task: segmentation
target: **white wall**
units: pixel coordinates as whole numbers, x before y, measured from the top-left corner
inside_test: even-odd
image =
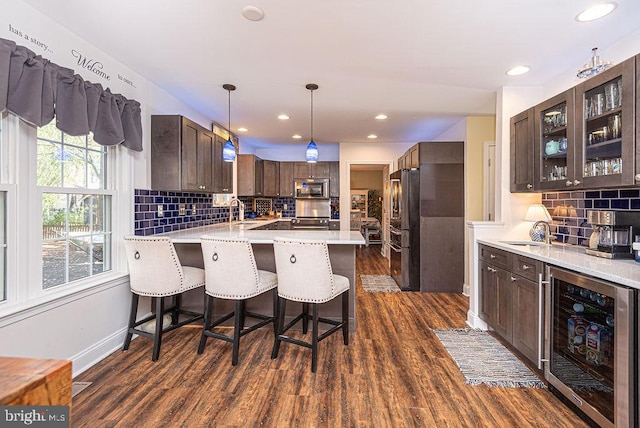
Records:
[[[295,161],[302,162],[306,161],[305,153],[308,142],[303,144],[287,145],[286,147],[268,148],[253,148],[240,144],[240,152],[245,153],[254,154],[262,159],[281,161]],[[319,156],[319,161],[338,161],[340,156],[340,148],[338,144],[324,144],[316,142],[318,146]]]
[[[122,345],[127,324],[130,299],[130,293],[126,271],[108,283],[43,304],[37,305],[0,319],[0,355],[42,358],[72,359],[74,376],[83,371]],[[212,120],[202,116],[161,89],[147,81],[130,69],[58,24],[19,1],[3,2],[3,9],[0,18],[0,37],[11,40],[28,48],[59,65],[72,68],[86,80],[111,88],[113,92],[141,102],[143,133],[143,153],[135,153],[120,147],[122,155],[133,157],[132,170],[134,188],[150,188],[150,114],[182,114],[210,129]],[[106,79],[79,66],[72,54],[72,50],[80,52],[86,57],[101,62],[103,72],[111,78]],[[133,232],[133,212],[128,226],[129,232]],[[116,237],[116,246],[121,247],[123,243]],[[128,79],[131,84],[121,80],[118,75]],[[46,50],[38,46],[37,41],[46,46]]]

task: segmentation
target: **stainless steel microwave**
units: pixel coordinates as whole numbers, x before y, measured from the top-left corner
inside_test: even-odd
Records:
[[[302,199],[329,199],[329,178],[298,178],[294,180],[295,198]]]

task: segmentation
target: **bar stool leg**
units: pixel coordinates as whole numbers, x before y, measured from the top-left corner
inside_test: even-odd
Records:
[[[309,304],[305,302],[304,304],[303,302],[303,315],[302,322],[303,330],[303,334],[306,334],[308,330],[309,310]]]
[[[130,343],[132,339],[133,333],[131,330],[134,326],[136,321],[138,304],[139,300],[139,296],[132,292],[131,306],[130,315],[127,334],[125,340],[123,347],[123,352],[129,349]]]
[[[172,325],[174,325],[178,323],[179,319],[179,309],[181,305],[181,294],[176,294],[178,295],[173,296],[173,306],[174,308],[172,312],[172,322],[171,320]]]
[[[278,308],[278,299],[277,288],[272,289],[273,303],[273,318],[274,316],[273,324],[274,334],[277,339],[278,331],[278,319],[279,321],[278,313],[279,315]]]
[[[200,342],[197,353],[202,354],[204,350],[208,336],[206,335],[206,331],[210,328],[212,307],[213,305],[213,297],[205,293],[205,303],[203,328]]]
[[[342,325],[343,340],[345,345],[348,345],[349,341],[349,289],[342,294],[342,317],[343,327]]]
[[[160,350],[162,338],[163,327],[162,323],[163,319],[164,305],[164,297],[156,297],[156,320],[153,351],[152,361],[156,361],[159,357]]]
[[[239,349],[240,333],[243,327],[244,321],[244,301],[238,299],[235,303],[234,331],[233,343],[232,360],[232,366],[237,366]]]
[[[317,368],[318,341],[318,316],[317,303],[313,303],[312,323],[312,372],[315,373]]]
[[[271,358],[273,359],[277,358],[279,351],[280,343],[281,341],[279,337],[284,327],[284,322],[286,307],[286,300],[280,296],[278,299],[278,308],[277,312],[278,314],[277,327],[277,331],[275,337],[273,349]]]

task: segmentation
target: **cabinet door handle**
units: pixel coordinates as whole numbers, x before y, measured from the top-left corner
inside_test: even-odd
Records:
[[[496,271],[496,269],[489,267],[487,267],[487,270],[492,273],[495,273]]]
[[[531,267],[525,264],[522,265],[522,270],[526,270],[525,271],[531,268]]]
[[[496,257],[494,254],[490,254],[490,258],[493,259],[497,258]]]
[[[636,174],[635,176],[635,180],[638,181],[640,181],[640,174]]]
[[[515,282],[517,279],[513,276],[510,277],[511,282]]]
[[[567,188],[568,187],[572,185],[574,183],[570,180],[569,179],[566,183]]]
[[[577,185],[581,184],[581,181],[580,181],[576,179],[576,180],[573,181],[573,184],[577,186]]]
[[[526,188],[530,190],[533,189],[533,185],[530,183],[529,184],[528,183],[526,187],[528,187]]]

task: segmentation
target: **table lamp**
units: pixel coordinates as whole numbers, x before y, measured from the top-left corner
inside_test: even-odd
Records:
[[[534,222],[529,234],[532,240],[539,242],[545,241],[546,243],[550,243],[550,228],[549,223],[552,219],[544,204],[532,204],[526,212],[524,220]]]

